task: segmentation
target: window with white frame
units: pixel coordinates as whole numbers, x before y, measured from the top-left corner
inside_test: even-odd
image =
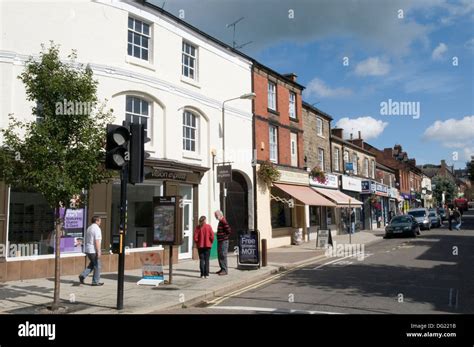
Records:
[[[126,121],[130,123],[137,124],[144,124],[145,136],[151,138],[152,138],[149,132],[150,126],[150,103],[146,100],[136,96],[126,96]]]
[[[323,136],[323,123],[322,119],[318,118],[316,118],[316,129],[317,135],[322,136]]]
[[[268,81],[268,108],[274,110],[276,110],[276,85],[274,82]]]
[[[358,158],[356,153],[353,153],[352,157],[353,163],[353,170],[355,175],[359,174],[358,173]]]
[[[150,30],[150,25],[140,20],[130,17],[128,19],[128,55],[147,61],[149,60],[149,55],[150,37],[151,39]]]
[[[196,80],[197,78],[197,47],[187,42],[183,41],[182,46],[182,75],[188,78]]]
[[[290,118],[296,119],[296,93],[292,92],[290,92],[289,95],[289,112]]]
[[[318,148],[318,165],[321,170],[324,171],[324,149],[320,148]]]
[[[340,171],[340,152],[339,148],[335,148],[334,151],[334,170],[336,171]]]
[[[199,150],[197,145],[198,141],[198,123],[199,119],[197,115],[193,113],[188,111],[183,111],[183,150],[187,151],[196,152]]]
[[[278,130],[276,126],[269,126],[269,145],[270,157],[270,161],[274,162],[278,162]]]
[[[365,177],[369,177],[369,161],[366,157],[364,160],[364,175]]]
[[[375,179],[375,160],[371,160],[371,177]]]

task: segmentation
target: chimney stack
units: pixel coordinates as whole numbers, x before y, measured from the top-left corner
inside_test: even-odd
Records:
[[[297,81],[297,75],[294,73],[287,73],[289,74],[284,74],[283,76],[292,81],[295,82]]]
[[[361,136],[361,132],[359,129],[358,134],[358,138],[361,139],[362,139]]]
[[[332,128],[331,130],[331,134],[334,136],[338,137],[342,139],[343,137],[343,129],[341,128]]]
[[[351,142],[353,139],[353,135],[354,134],[350,133],[350,138]]]

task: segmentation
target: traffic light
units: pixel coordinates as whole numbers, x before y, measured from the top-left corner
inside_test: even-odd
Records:
[[[107,124],[107,129],[106,157],[106,168],[110,170],[121,170],[126,163],[129,159],[129,154],[128,147],[130,139],[130,132],[128,127],[111,124]]]
[[[131,124],[130,127],[131,136],[130,147],[130,156],[129,179],[129,183],[134,184],[138,183],[142,183],[144,179],[144,163],[145,159],[149,157],[149,154],[145,152],[145,143],[151,140],[145,136],[144,124]]]

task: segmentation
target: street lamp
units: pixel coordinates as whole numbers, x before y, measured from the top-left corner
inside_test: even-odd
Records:
[[[224,166],[226,162],[225,159],[225,103],[236,100],[241,99],[251,100],[255,99],[256,95],[254,92],[250,92],[252,93],[247,93],[235,98],[228,99],[222,102],[222,142],[223,158],[222,163]],[[226,189],[225,182],[223,182],[223,187],[222,185],[223,191],[223,213],[225,217],[226,215]]]

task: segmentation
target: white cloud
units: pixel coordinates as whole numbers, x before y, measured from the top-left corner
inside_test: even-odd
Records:
[[[361,136],[365,141],[376,138],[381,135],[385,128],[387,127],[388,123],[374,118],[369,116],[364,117],[355,118],[351,119],[346,117],[341,119],[336,123],[336,127],[344,129],[344,137],[349,139],[351,132],[356,138],[358,135],[358,131],[361,131]]]
[[[307,84],[306,88],[303,93],[305,98],[318,97],[328,97],[326,98],[348,96],[353,93],[351,89],[341,87],[337,88],[332,88],[325,84],[325,82],[318,78],[314,78]]]
[[[382,76],[387,74],[390,70],[390,64],[381,60],[379,57],[371,57],[359,63],[358,63],[355,69],[355,73],[360,76]]]
[[[467,140],[473,141],[474,127],[474,115],[470,115],[458,120],[453,118],[442,121],[436,121],[432,125],[428,127],[424,133],[424,137],[427,139],[440,141],[444,143],[450,143],[462,141]]]
[[[442,43],[441,43],[433,50],[432,55],[432,59],[437,60],[441,60],[444,58],[444,54],[447,52],[448,48],[446,44]]]
[[[470,155],[474,154],[474,115],[466,116],[461,119],[455,119],[453,118],[442,121],[436,121],[425,130],[423,137],[426,140],[430,140],[440,142],[444,147],[451,148],[457,148],[462,151],[464,155],[464,159],[469,159]]]
[[[471,38],[471,39],[465,42],[464,47],[472,51],[474,51],[474,38]]]

